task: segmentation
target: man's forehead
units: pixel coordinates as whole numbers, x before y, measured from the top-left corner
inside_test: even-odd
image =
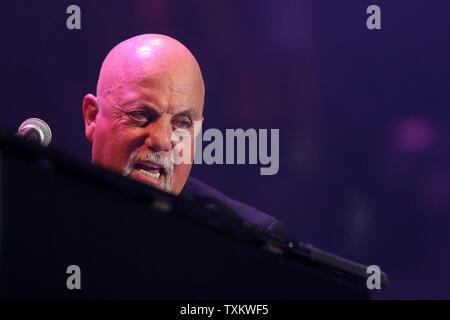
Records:
[[[102,66],[101,75],[116,77],[119,76],[124,78],[149,79],[167,78],[167,76],[173,76],[183,74],[190,77],[192,81],[197,80],[202,78],[199,67],[195,59],[186,47],[177,41],[167,37],[160,38],[148,37],[136,37],[128,40],[115,47],[107,56]]]
[[[115,104],[124,105],[134,101],[147,101],[158,107],[171,113],[177,113],[192,108],[201,115],[203,109],[204,91],[203,79],[197,62],[187,48],[177,41],[169,37],[158,35],[143,35],[125,41],[114,48],[105,59],[100,75],[97,90],[98,96],[108,95],[115,100]]]
[[[127,109],[134,108],[143,108],[159,114],[168,113],[173,115],[183,113],[191,116],[194,118],[200,118],[202,110],[202,102],[197,101],[189,95],[181,94],[159,87],[149,86],[147,82],[145,86],[140,86],[130,87],[118,93],[114,99],[117,106]]]

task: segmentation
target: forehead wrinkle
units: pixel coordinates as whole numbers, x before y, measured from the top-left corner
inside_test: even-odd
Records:
[[[138,85],[145,89],[151,87],[159,89],[163,89],[165,93],[186,94],[193,94],[195,91],[195,87],[196,83],[191,79],[185,79],[184,75],[180,75],[180,72],[176,70],[172,70],[168,69],[168,70],[155,71],[151,71],[143,74],[137,81]]]
[[[148,78],[140,81],[139,86],[142,90],[140,96],[142,100],[149,101],[172,114],[187,111],[184,110],[177,112],[173,109],[179,109],[183,105],[190,104],[193,102],[186,102],[185,100],[193,95],[193,90],[189,84],[185,86],[172,86],[164,81],[162,81],[158,78]],[[189,108],[195,110],[195,105]]]

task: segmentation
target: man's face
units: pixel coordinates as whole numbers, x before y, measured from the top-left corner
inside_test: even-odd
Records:
[[[194,131],[194,121],[202,121],[203,93],[197,82],[192,80],[192,76],[187,72],[181,72],[172,68],[153,70],[139,67],[135,70],[127,71],[117,76],[112,76],[102,95],[97,98],[98,112],[95,118],[95,129],[92,135],[93,148],[92,153],[92,162],[103,166],[121,173],[144,183],[152,185],[165,191],[177,194],[181,191],[189,175],[191,169],[194,152],[193,146],[195,138]],[[190,133],[191,141],[191,159],[190,163],[173,164],[172,152],[178,142],[172,133],[177,129],[185,129]]]

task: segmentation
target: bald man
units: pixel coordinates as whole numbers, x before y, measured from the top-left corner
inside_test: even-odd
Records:
[[[271,216],[230,198],[218,191],[189,176],[193,161],[195,136],[199,133],[194,131],[194,122],[202,124],[205,89],[201,70],[194,56],[185,46],[176,40],[167,36],[155,34],[146,34],[131,38],[120,43],[109,52],[102,65],[97,85],[97,96],[88,93],[84,99],[82,108],[85,121],[85,135],[92,144],[92,162],[144,183],[176,195],[181,194],[195,200],[209,200],[223,210],[229,210],[235,213],[249,225],[279,238],[283,238],[285,234],[283,225]],[[191,137],[191,160],[178,163],[173,162],[173,153],[176,146],[181,140],[173,133],[179,131],[188,132]]]

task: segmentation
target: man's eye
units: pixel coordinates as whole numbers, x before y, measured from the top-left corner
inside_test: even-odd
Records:
[[[192,125],[192,121],[188,118],[184,118],[180,119],[176,119],[173,123],[174,127],[176,127],[178,129],[189,129]]]
[[[144,122],[144,121],[147,122],[148,120],[148,116],[145,112],[139,111],[132,111],[134,112],[130,112],[129,114],[133,119]]]

